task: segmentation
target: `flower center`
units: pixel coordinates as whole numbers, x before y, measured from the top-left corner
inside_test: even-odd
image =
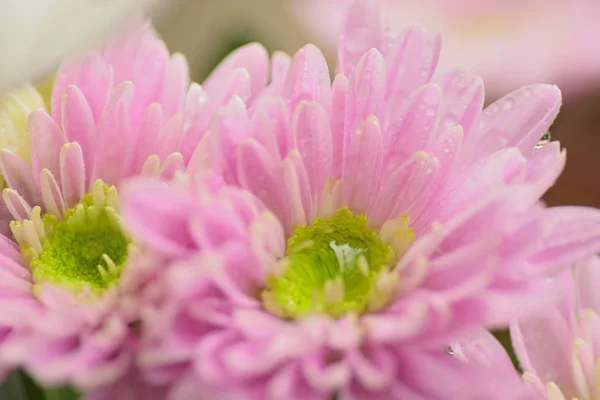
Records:
[[[40,216],[40,207],[33,207],[31,219],[20,222],[14,220],[11,224],[12,232],[32,270],[34,282],[38,283],[50,281],[78,292],[87,287],[98,294],[117,282],[127,257],[130,240],[123,231],[118,215],[118,196],[115,186],[108,187],[99,179],[94,185],[92,193],[85,196],[76,206],[65,211],[62,218],[50,213]]]
[[[385,306],[397,279],[397,275],[390,269],[398,255],[393,243],[388,244],[380,238],[381,234],[368,227],[368,219],[363,215],[355,215],[346,208],[342,208],[331,218],[316,218],[311,226],[297,226],[287,241],[287,256],[282,262],[285,268],[281,275],[268,277],[267,289],[262,292],[262,297],[265,308],[282,317],[295,318],[304,314],[324,312],[336,317],[352,312],[358,314]]]

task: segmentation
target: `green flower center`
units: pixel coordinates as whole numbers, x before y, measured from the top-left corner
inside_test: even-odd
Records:
[[[398,276],[389,270],[397,256],[393,244],[388,245],[381,239],[379,234],[369,227],[367,218],[363,215],[355,215],[346,208],[342,208],[331,218],[316,218],[311,226],[297,226],[287,242],[287,257],[282,262],[285,271],[277,276],[270,276],[267,281],[267,288],[261,293],[265,308],[282,317],[295,318],[308,313],[326,313],[335,317],[350,313],[360,314],[385,305],[390,293],[389,289]]]
[[[99,180],[94,183],[93,192],[85,196],[76,206],[65,211],[62,218],[50,213],[41,216],[39,207],[34,208],[31,219],[22,222],[12,221],[11,228],[23,254],[29,262],[35,283],[52,282],[78,292],[87,287],[96,293],[102,292],[118,281],[123,266],[127,259],[130,240],[123,231],[118,215],[118,195],[115,187],[109,187]]]

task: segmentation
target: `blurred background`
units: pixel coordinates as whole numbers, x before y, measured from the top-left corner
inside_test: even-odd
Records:
[[[600,207],[600,177],[595,176],[600,169],[600,23],[600,0],[437,0],[372,0],[380,3],[385,11],[393,34],[400,32],[406,25],[419,23],[431,31],[440,31],[443,36],[440,69],[459,65],[484,78],[488,103],[527,83],[556,83],[563,91],[563,108],[551,132],[552,139],[560,141],[567,150],[567,167],[559,181],[544,197],[550,205],[576,204]],[[253,41],[261,42],[269,51],[282,50],[291,54],[310,41],[323,49],[333,72],[335,65],[335,48],[342,15],[350,0],[179,0],[155,19],[155,24],[172,51],[182,52],[188,59],[193,80],[201,82],[221,58],[237,47]]]

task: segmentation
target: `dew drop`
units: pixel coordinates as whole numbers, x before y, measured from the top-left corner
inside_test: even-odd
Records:
[[[544,133],[538,142],[534,147],[534,149],[538,149],[549,143],[551,140],[551,134],[549,130],[548,131]]]
[[[512,109],[514,107],[515,103],[515,99],[512,97],[508,97],[504,99],[503,106],[504,110],[508,111]]]

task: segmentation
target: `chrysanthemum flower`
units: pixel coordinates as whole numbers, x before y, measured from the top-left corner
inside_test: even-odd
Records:
[[[521,365],[525,372],[524,379],[537,389],[538,399],[559,400],[595,400],[600,398],[600,296],[598,292],[600,281],[600,261],[594,256],[575,266],[573,272],[568,271],[564,276],[563,298],[554,307],[511,325],[511,331],[513,344]]]
[[[325,226],[319,222],[300,230],[298,236],[285,240],[284,228],[274,215],[252,194],[238,188],[220,185],[213,179],[198,185],[145,180],[132,183],[125,195],[126,216],[149,211],[156,217],[151,221],[131,218],[131,227],[165,253],[187,255],[165,268],[161,279],[149,287],[164,303],[157,309],[147,309],[144,317],[146,348],[140,359],[141,365],[149,369],[151,381],[170,384],[169,399],[209,398],[238,399],[330,399],[336,392],[342,399],[369,399],[374,397],[389,399],[529,399],[529,392],[514,370],[505,366],[511,363],[501,347],[456,345],[450,350],[438,346],[448,338],[420,337],[425,324],[434,331],[445,326],[456,311],[446,308],[440,297],[435,321],[429,318],[426,302],[416,298],[437,293],[423,293],[405,301],[391,297],[399,294],[395,271],[372,273],[365,264],[382,255],[373,244],[387,247],[367,226],[352,226],[355,221]],[[320,230],[317,240],[333,239],[328,245],[294,241],[309,230]],[[481,313],[482,309],[473,302],[467,302],[461,312]],[[351,241],[337,244],[335,238]],[[392,254],[391,246],[387,246],[388,256]],[[332,230],[333,238],[323,228]]]
[[[600,48],[594,39],[600,35],[600,28],[596,22],[596,16],[600,14],[600,4],[596,2],[566,2],[559,0],[542,1],[530,0],[428,0],[416,2],[409,0],[372,0],[385,10],[392,32],[399,32],[405,25],[420,23],[431,29],[440,30],[444,38],[444,49],[441,59],[441,67],[464,65],[484,78],[488,90],[494,97],[532,82],[547,82],[557,84],[570,95],[584,92],[599,84]],[[331,52],[335,51],[340,29],[344,29],[342,16],[353,2],[349,0],[289,0],[290,7],[304,24]],[[361,16],[361,12],[357,10],[356,16]]]
[[[124,216],[135,237],[178,264],[152,290],[164,297],[164,304],[144,317],[147,348],[140,361],[157,381],[180,383],[183,375],[198,380],[200,390],[214,386],[236,390],[251,398],[326,399],[336,393],[345,398],[410,398],[447,399],[431,382],[445,382],[452,370],[437,369],[428,349],[438,349],[473,329],[506,325],[512,319],[529,313],[553,298],[554,281],[547,278],[600,246],[600,217],[598,211],[582,208],[546,208],[537,201],[563,169],[565,157],[556,142],[534,149],[558,112],[561,94],[556,87],[544,85],[525,87],[483,110],[482,80],[454,71],[432,83],[440,43],[417,26],[393,43],[388,43],[383,26],[373,19],[374,25],[359,26],[340,44],[340,73],[331,85],[327,65],[318,49],[309,45],[298,52],[288,65],[284,56],[273,60],[283,81],[262,91],[268,63],[263,52],[249,58],[245,48],[228,58],[227,65],[248,66],[237,75],[259,78],[249,86],[246,77],[230,90],[257,86],[255,99],[235,97],[217,116],[187,166],[191,175],[214,173],[258,196],[268,210],[242,192],[212,193],[209,185],[196,198],[177,188],[142,182],[126,194]]]
[[[0,364],[4,368],[22,366],[44,385],[73,384],[85,389],[112,382],[128,371],[135,351],[137,288],[147,277],[148,262],[133,262],[148,255],[138,255],[135,245],[120,223],[118,190],[126,177],[142,174],[170,176],[184,167],[183,155],[177,151],[183,136],[183,117],[189,82],[186,60],[180,55],[170,56],[164,44],[149,26],[142,26],[129,35],[84,58],[65,62],[57,73],[49,115],[42,108],[32,112],[23,95],[8,97],[15,109],[5,108],[0,113],[0,125],[14,127],[14,131],[2,136],[1,169],[6,188],[2,192],[2,210],[8,211],[9,218],[0,221],[6,227],[10,226],[15,244],[4,236],[0,238],[0,309]],[[190,90],[188,102],[194,100],[194,91]]]

